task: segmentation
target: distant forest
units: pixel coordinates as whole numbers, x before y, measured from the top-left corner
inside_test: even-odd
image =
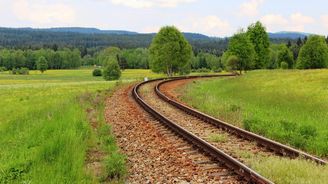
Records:
[[[89,29],[63,29],[28,29],[0,28],[0,48],[21,49],[23,50],[28,49],[36,50],[42,48],[47,49],[47,48],[55,50],[62,48],[72,48],[70,49],[78,48],[81,52],[85,52],[87,50],[90,55],[106,47],[113,46],[122,49],[148,48],[155,34],[140,34],[132,32],[120,32],[116,31],[110,32],[96,32],[86,31]],[[221,38],[209,37],[201,34],[191,33],[183,33],[192,46],[195,54],[202,52],[210,53],[219,56],[227,49],[229,38]],[[290,38],[271,38],[271,43],[281,43],[296,42],[296,39]]]

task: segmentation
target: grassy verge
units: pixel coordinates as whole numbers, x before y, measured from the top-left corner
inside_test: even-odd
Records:
[[[91,125],[93,130],[89,145],[87,160],[87,167],[91,175],[95,177],[97,182],[124,183],[124,180],[127,173],[125,162],[126,159],[124,155],[120,153],[114,137],[111,130],[111,126],[105,122],[105,118],[104,111],[106,98],[111,95],[112,91],[110,90],[103,91],[99,91],[95,93],[86,93],[78,98],[79,100],[86,110],[88,118],[88,120]]]
[[[67,71],[48,71],[44,74],[37,73],[26,76],[15,76],[4,73],[0,74],[0,152],[0,183],[95,183],[112,180],[121,181],[125,174],[124,158],[119,152],[109,128],[104,122],[103,111],[103,98],[99,104],[93,99],[100,99],[99,95],[103,90],[113,89],[115,82],[107,82],[91,76],[91,71],[79,70],[71,70]],[[100,169],[104,174],[99,178],[85,168],[90,149],[99,145],[98,151],[104,154],[99,163],[104,167]],[[143,76],[155,75],[148,71],[137,71],[129,71],[128,76],[123,76],[123,81],[133,79],[133,73],[138,77]],[[94,116],[99,123],[99,128],[93,128],[89,112],[85,110],[92,106],[96,112]],[[86,101],[81,101],[82,96],[89,94],[93,97]]]
[[[186,86],[177,93],[182,94],[181,100],[204,112],[251,131],[307,151],[325,157],[328,155],[328,102],[328,87],[328,70],[286,71],[277,70],[275,71],[256,71],[250,72],[241,77],[233,78],[212,79],[194,82]],[[277,183],[326,183],[328,176],[328,166],[319,166],[313,163],[300,159],[291,160],[277,157],[254,157],[247,153],[239,152],[240,156],[247,160],[255,170]],[[211,137],[220,141],[221,138],[216,136]]]

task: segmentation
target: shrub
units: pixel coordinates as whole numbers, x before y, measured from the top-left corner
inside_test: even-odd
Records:
[[[281,64],[281,69],[288,69],[288,63],[286,62],[281,62],[280,66]]]
[[[29,73],[29,69],[24,67],[19,69],[13,68],[11,72],[11,73],[15,75],[17,74],[22,75],[28,75]]]
[[[206,68],[201,68],[197,69],[197,72],[201,73],[205,73],[210,72],[210,69]]]
[[[8,71],[7,70],[7,68],[5,67],[0,67],[0,72]]]
[[[29,69],[25,67],[22,67],[24,68],[20,68],[18,71],[18,74],[23,75],[28,75],[29,73]]]
[[[97,68],[93,70],[92,75],[96,77],[101,76],[102,76],[102,72],[101,69],[100,69]]]
[[[109,59],[103,71],[103,76],[105,80],[116,80],[120,78],[121,74],[120,68],[118,62],[116,60],[110,59]]]
[[[15,75],[18,73],[18,69],[14,68],[13,68],[11,72],[14,76]]]
[[[220,73],[224,70],[220,67],[216,69],[213,71],[216,73]]]

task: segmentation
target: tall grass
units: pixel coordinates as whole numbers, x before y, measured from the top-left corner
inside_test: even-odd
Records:
[[[328,78],[328,70],[316,70],[298,71],[294,70],[290,71],[277,70],[275,71],[254,71],[237,78],[227,78],[198,81],[187,86],[184,90],[182,99],[197,108],[203,111],[251,131],[255,132],[279,141],[321,156],[328,156]]]
[[[104,145],[100,150],[107,154],[103,162],[106,169],[105,174],[110,169],[113,176],[104,176],[104,182],[108,177],[117,178],[122,176],[125,172],[125,158],[120,154],[114,138],[110,131],[103,131],[101,135],[91,127],[86,109],[94,102],[86,102],[90,105],[83,104],[78,97],[85,93],[92,94],[96,94],[103,90],[112,89],[116,82],[107,82],[97,78],[92,77],[91,70],[73,70],[61,71],[58,70],[54,71],[48,71],[44,74],[40,74],[36,72],[32,71],[30,76],[16,76],[4,73],[0,73],[0,170],[0,183],[89,183],[100,181],[86,170],[85,162],[89,148],[99,143],[104,142],[99,140],[114,140],[103,144]],[[103,107],[106,96],[102,96],[101,103],[94,107],[99,113],[95,114],[101,123],[101,130],[108,128],[104,120]],[[129,73],[123,80],[133,80],[133,72],[137,77],[148,76],[153,73],[147,71],[141,71],[136,70]]]
[[[328,70],[287,71],[276,70],[274,71],[252,71],[240,77],[202,80],[190,84],[179,90],[179,94],[182,94],[182,100],[196,108],[202,111],[251,131],[291,145],[322,156],[328,156]],[[237,152],[240,156],[247,160],[251,168],[278,184],[286,184],[327,183],[328,175],[328,166],[323,166],[301,159],[301,158],[293,160],[278,157],[252,156],[247,152]]]

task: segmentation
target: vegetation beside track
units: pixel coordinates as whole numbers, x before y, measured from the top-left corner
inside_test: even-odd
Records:
[[[328,70],[313,70],[301,71],[295,70],[289,71],[277,70],[275,71],[256,71],[250,72],[240,77],[234,78],[210,79],[189,84],[183,90],[182,100],[203,111],[238,126],[254,132],[307,151],[322,156],[328,156],[328,105],[327,107],[328,95],[327,87],[328,74]]]
[[[126,172],[124,164],[124,156],[119,153],[114,137],[110,133],[110,127],[104,123],[103,110],[105,96],[102,91],[112,90],[117,82],[107,82],[100,78],[96,78],[91,75],[92,70],[50,70],[43,74],[34,70],[27,76],[12,75],[7,73],[0,73],[0,107],[0,157],[0,183],[49,183],[50,179],[52,183],[88,183],[103,180],[122,178]],[[93,176],[86,168],[87,156],[91,148],[95,148],[106,156],[102,157],[105,175],[98,177]],[[147,70],[125,70],[122,77],[123,82],[132,80],[141,79],[146,76],[152,78],[160,76]],[[99,127],[97,131],[92,128],[88,111],[91,107],[95,113],[94,117]]]

